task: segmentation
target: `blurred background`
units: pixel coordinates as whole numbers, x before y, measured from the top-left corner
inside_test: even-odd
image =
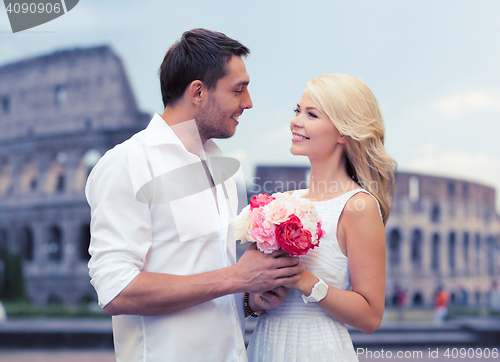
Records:
[[[113,360],[110,318],[101,312],[87,272],[90,212],[83,193],[88,173],[106,151],[146,126],[154,113],[163,112],[157,72],[167,48],[187,30],[198,27],[220,31],[250,47],[251,54],[246,60],[254,108],[243,113],[234,138],[217,142],[226,154],[241,161],[249,194],[307,184],[307,158],[291,156],[289,122],[307,81],[320,73],[335,72],[356,75],[370,86],[380,103],[386,126],[386,148],[399,164],[393,210],[386,228],[387,264],[386,314],[381,329],[369,337],[352,330],[353,343],[358,347],[417,350],[498,346],[499,286],[500,260],[500,145],[498,141],[500,109],[500,3],[496,1],[375,1],[315,1],[308,3],[296,1],[211,2],[109,1],[84,0],[66,14],[46,24],[13,34],[5,10],[0,8],[0,302],[0,360],[31,359],[42,355],[52,359]],[[247,329],[250,334],[255,321],[248,321]]]

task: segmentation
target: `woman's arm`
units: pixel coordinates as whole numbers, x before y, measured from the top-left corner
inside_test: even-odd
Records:
[[[348,291],[329,286],[327,296],[317,304],[330,315],[341,322],[351,325],[364,333],[372,333],[379,327],[383,315],[385,300],[385,234],[383,222],[380,216],[377,203],[373,197],[365,193],[358,193],[349,200],[344,209],[339,220],[338,235],[345,235],[345,240],[352,286],[352,291]],[[300,290],[304,295],[309,296],[314,285],[318,281],[317,277],[307,271],[300,273],[301,278],[298,282],[286,286]]]

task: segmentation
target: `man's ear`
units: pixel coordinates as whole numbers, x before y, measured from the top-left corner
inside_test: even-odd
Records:
[[[202,99],[206,90],[202,81],[198,80],[193,80],[195,81],[191,82],[187,89],[188,97],[191,102],[198,106],[202,105],[201,104]]]

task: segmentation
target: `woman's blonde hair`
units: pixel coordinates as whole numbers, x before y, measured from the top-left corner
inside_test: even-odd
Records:
[[[330,118],[339,132],[345,139],[344,155],[346,164],[346,169],[350,177],[362,187],[376,197],[380,205],[384,226],[389,216],[395,181],[395,175],[396,161],[387,154],[384,145],[384,137],[385,129],[378,103],[369,87],[358,78],[349,75],[329,73],[317,76],[306,84],[306,89],[310,96]]]

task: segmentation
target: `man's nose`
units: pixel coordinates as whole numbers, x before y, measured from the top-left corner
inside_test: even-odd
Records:
[[[253,106],[253,104],[249,93],[247,89],[246,94],[246,96],[241,105],[243,109],[251,109]]]

